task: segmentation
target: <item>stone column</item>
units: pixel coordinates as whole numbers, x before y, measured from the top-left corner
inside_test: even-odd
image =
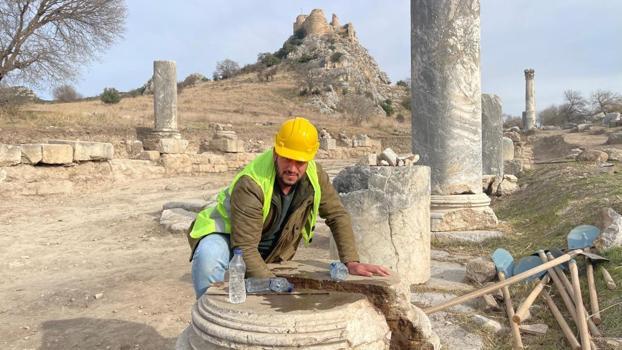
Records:
[[[179,136],[179,132],[177,128],[177,89],[176,66],[175,61],[154,61],[154,72],[153,76],[154,92],[154,103],[155,125],[154,131],[158,133],[171,133]]]
[[[482,191],[482,138],[480,68],[480,9],[479,0],[411,0],[411,48],[413,152],[421,155],[421,164],[431,166],[431,189],[432,231],[446,231],[484,229],[496,225],[497,218],[489,207],[490,200]],[[452,213],[450,222],[444,219],[447,213]]]
[[[144,150],[152,150],[167,154],[180,154],[185,152],[188,145],[188,141],[183,139],[178,129],[177,120],[177,86],[176,65],[174,61],[154,61],[153,83],[154,91],[154,126],[153,130],[137,128],[138,137],[143,143]]]
[[[526,108],[523,114],[523,130],[526,131],[536,128],[535,94],[534,77],[535,74],[534,69],[525,69],[524,71],[526,82],[526,89],[525,94],[526,104]]]
[[[377,264],[389,267],[408,285],[426,282],[430,277],[430,179],[430,168],[426,166],[406,166],[400,167],[378,166],[353,166],[342,170],[333,181],[335,188],[340,194],[341,200],[351,217],[358,252],[362,262]],[[332,240],[331,247],[331,258],[338,259],[336,246]]]
[[[482,94],[482,154],[483,174],[488,175],[503,176],[503,132],[502,109],[502,103],[500,98],[496,95]]]

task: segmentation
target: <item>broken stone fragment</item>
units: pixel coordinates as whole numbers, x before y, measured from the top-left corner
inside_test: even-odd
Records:
[[[29,164],[34,165],[38,163],[42,160],[42,150],[43,146],[40,144],[22,144],[21,147],[22,152],[21,159],[22,164]]]
[[[483,316],[479,315],[476,314],[471,317],[472,320],[483,328],[494,333],[497,333],[504,329],[503,328],[499,322],[495,321]]]
[[[390,148],[386,148],[385,150],[381,152],[380,156],[379,156],[381,161],[383,160],[387,162],[389,166],[397,166],[398,164],[398,155]]]
[[[602,231],[594,242],[595,247],[603,251],[616,247],[622,246],[622,215],[621,215],[611,208],[606,208],[601,211],[601,224],[600,224]]]
[[[525,324],[521,324],[519,327],[520,331],[527,334],[538,335],[544,335],[547,333],[548,329],[548,325],[544,324],[533,324],[529,325]]]
[[[495,278],[496,274],[496,269],[494,264],[490,258],[484,257],[479,257],[469,261],[466,266],[466,277],[470,280],[482,284],[486,282],[491,281]]]

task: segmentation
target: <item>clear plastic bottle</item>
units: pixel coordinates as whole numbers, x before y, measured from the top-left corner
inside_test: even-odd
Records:
[[[332,280],[338,281],[342,281],[346,280],[347,277],[349,273],[348,274],[348,269],[346,265],[338,261],[335,261],[330,263],[330,275]]]
[[[234,248],[234,256],[231,260],[229,266],[229,299],[230,303],[238,304],[239,303],[244,303],[246,299],[246,294],[245,281],[244,279],[246,270],[246,266],[243,259],[243,254],[241,248]]]
[[[280,277],[275,277],[271,278],[249,278],[245,280],[246,289],[247,293],[267,293],[276,292],[281,293],[292,292],[294,287],[286,278]]]

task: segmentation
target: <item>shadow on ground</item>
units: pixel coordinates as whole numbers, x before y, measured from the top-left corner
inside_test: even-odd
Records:
[[[152,327],[140,323],[111,319],[77,318],[71,319],[47,321],[42,325],[43,335],[40,350],[90,349],[104,349],[119,350],[142,349],[174,349],[176,338],[164,338]]]

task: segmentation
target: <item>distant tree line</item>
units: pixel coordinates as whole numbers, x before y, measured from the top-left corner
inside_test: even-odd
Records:
[[[573,90],[564,90],[564,103],[557,105],[554,104],[546,108],[539,113],[539,119],[543,125],[563,125],[567,123],[583,123],[594,119],[605,114],[613,112],[618,112],[622,113],[622,95],[608,90],[603,90],[599,89],[591,93],[588,98],[584,97],[579,91]]]

